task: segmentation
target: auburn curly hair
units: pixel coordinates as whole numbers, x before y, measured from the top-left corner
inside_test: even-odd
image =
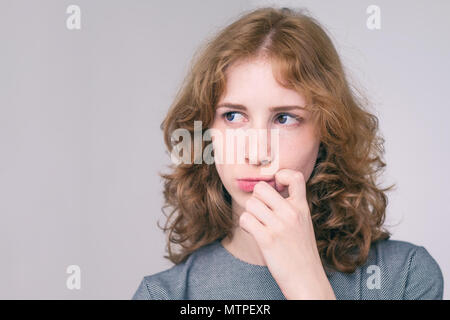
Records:
[[[390,238],[390,232],[383,229],[387,199],[385,192],[394,187],[381,188],[376,184],[377,176],[386,165],[383,161],[384,139],[378,134],[378,118],[366,110],[367,99],[352,91],[335,47],[323,27],[304,9],[264,7],[243,14],[234,22],[203,43],[191,62],[190,69],[161,125],[168,150],[172,152],[176,142],[171,139],[171,133],[178,128],[187,129],[193,137],[195,120],[199,120],[208,127],[214,121],[215,107],[226,86],[225,72],[228,66],[237,60],[254,58],[263,55],[270,58],[277,81],[285,87],[303,93],[321,137],[318,157],[313,171],[307,183],[307,199],[310,209],[319,252],[325,269],[352,272],[366,261],[372,242]],[[168,235],[167,243],[168,259],[176,264],[183,262],[193,251],[213,241],[231,234],[233,223],[230,196],[224,187],[214,165],[198,163],[193,158],[190,163],[172,164],[170,173],[159,173],[163,179],[165,203],[162,210],[167,220],[162,229]],[[174,252],[172,244],[178,244],[181,250]],[[172,209],[167,215],[166,208]],[[202,140],[202,151],[205,145]]]

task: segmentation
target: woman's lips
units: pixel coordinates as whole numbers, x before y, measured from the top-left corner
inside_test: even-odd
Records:
[[[242,191],[247,192],[253,192],[254,186],[260,181],[265,181],[263,180],[252,180],[238,179],[237,182],[238,186]],[[274,179],[270,180],[266,180],[265,182],[272,186],[273,188],[277,190],[276,184]]]

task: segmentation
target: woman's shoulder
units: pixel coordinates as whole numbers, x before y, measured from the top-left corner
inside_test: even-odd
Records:
[[[393,262],[397,264],[401,267],[412,271],[412,269],[418,270],[422,268],[426,269],[429,275],[437,275],[441,273],[440,267],[437,262],[425,247],[407,241],[389,239],[378,241],[372,244],[371,251],[375,251],[375,254],[371,254],[373,258],[374,256],[380,264],[388,263],[392,266]]]
[[[167,269],[153,274],[144,276],[132,298],[134,300],[180,300],[185,299],[186,293],[186,284],[188,281],[188,277],[192,276],[192,271],[198,269],[198,265],[210,260],[211,256],[216,252],[217,245],[217,241],[212,242],[212,243],[202,246],[190,254],[186,260]]]
[[[182,287],[181,289],[179,284],[183,284],[182,277],[186,275],[185,268],[186,262],[182,262],[167,269],[153,274],[144,276],[132,298],[134,300],[155,300],[178,299],[183,299],[182,297],[176,298],[175,297],[183,293]]]
[[[389,284],[395,284],[397,288],[390,288],[395,293],[399,287],[402,287],[401,299],[442,299],[443,295],[443,275],[440,267],[436,260],[425,247],[406,241],[388,239],[375,242],[372,246],[366,266],[373,266],[372,270],[378,267],[381,274],[382,285],[384,279],[385,287],[389,289]]]

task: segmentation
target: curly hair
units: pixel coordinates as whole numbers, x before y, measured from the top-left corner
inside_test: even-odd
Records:
[[[395,185],[383,189],[376,184],[377,176],[386,165],[383,161],[384,141],[378,131],[378,118],[367,110],[367,99],[355,94],[346,78],[345,72],[335,47],[323,27],[304,9],[264,7],[244,13],[235,21],[206,41],[195,53],[188,72],[161,126],[167,148],[171,153],[175,145],[170,133],[179,128],[187,129],[193,135],[195,119],[209,126],[213,123],[216,104],[224,92],[226,84],[225,72],[228,66],[237,61],[263,56],[271,60],[276,80],[286,88],[293,89],[305,96],[307,107],[320,133],[320,148],[314,169],[306,184],[308,201],[320,256],[325,269],[352,272],[366,261],[371,245],[376,241],[389,239],[391,233],[383,229],[387,200],[386,192]],[[162,210],[167,220],[162,229],[167,235],[167,258],[175,264],[182,263],[194,250],[232,233],[233,223],[230,196],[222,183],[215,166],[193,160],[189,163],[172,164],[170,173],[159,173],[163,179],[165,203]],[[181,247],[178,253],[171,248],[174,243]],[[164,212],[167,207],[171,209],[169,213]]]

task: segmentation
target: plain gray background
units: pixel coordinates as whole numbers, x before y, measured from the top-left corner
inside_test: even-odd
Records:
[[[170,163],[159,126],[186,72],[193,53],[199,45],[246,10],[274,3],[265,1],[99,1],[36,1],[0,0],[0,299],[130,299],[143,277],[173,266],[164,257],[165,236],[155,223],[162,222],[162,183],[157,173]],[[444,298],[449,299],[450,270],[448,244],[450,174],[449,169],[450,105],[448,101],[450,42],[448,38],[450,1],[361,1],[310,0],[306,1],[276,1],[277,6],[306,7],[329,31],[355,86],[365,91],[380,119],[381,132],[385,138],[387,168],[383,184],[397,183],[397,189],[390,193],[387,220],[394,239],[408,241],[425,247],[441,266],[445,281]],[[81,30],[66,29],[67,8],[71,3],[81,7]],[[381,8],[381,30],[368,30],[366,8],[373,3]],[[66,267],[74,264],[81,267],[81,290],[68,290]]]

